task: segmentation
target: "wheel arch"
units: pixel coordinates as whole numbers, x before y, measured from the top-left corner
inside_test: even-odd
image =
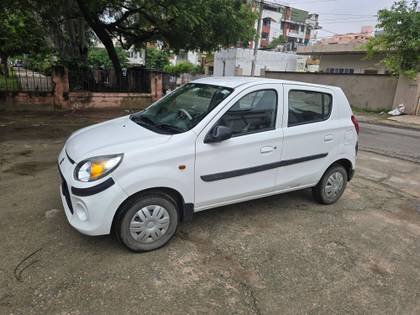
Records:
[[[169,196],[176,203],[180,218],[180,221],[191,221],[194,207],[194,205],[190,203],[185,203],[184,198],[180,192],[175,189],[169,187],[165,187],[155,187],[144,189],[133,194],[126,198],[120,205],[114,215],[112,223],[111,230],[114,231],[115,225],[118,221],[123,210],[126,205],[132,202],[141,196],[151,193],[163,194]]]
[[[331,164],[324,173],[334,165],[340,165],[344,167],[346,171],[347,175],[347,179],[349,182],[352,178],[354,173],[353,166],[352,162],[348,159],[344,158],[337,160],[332,163]]]

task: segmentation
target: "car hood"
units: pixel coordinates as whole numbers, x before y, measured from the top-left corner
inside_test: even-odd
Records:
[[[66,152],[70,158],[76,162],[79,162],[84,159],[95,156],[102,155],[124,153],[131,148],[135,148],[155,146],[167,141],[171,138],[171,135],[159,134],[143,127],[133,122],[128,116],[122,117],[107,121],[84,128],[77,131],[70,136],[65,145]]]

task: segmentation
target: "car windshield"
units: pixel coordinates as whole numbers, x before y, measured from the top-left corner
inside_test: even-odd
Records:
[[[168,134],[181,133],[189,130],[199,123],[204,117],[227,97],[232,93],[233,89],[219,86],[204,84],[191,83],[177,89],[173,92],[147,108],[143,111],[134,114],[130,116],[131,120],[142,126],[159,133],[164,133]]]

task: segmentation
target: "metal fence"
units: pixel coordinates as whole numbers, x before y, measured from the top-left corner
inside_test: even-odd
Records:
[[[149,93],[151,92],[151,75],[152,71],[141,67],[137,68],[130,68],[122,72],[119,81],[113,70],[91,69],[77,70],[79,69],[73,69],[69,71],[69,83],[70,91],[80,91],[103,92],[126,92]]]
[[[13,92],[53,92],[54,86],[51,76],[27,69],[19,67],[14,67],[9,69],[7,74],[0,74],[0,91]]]
[[[177,76],[167,73],[163,73],[163,86],[162,86],[164,95],[170,91],[173,91],[177,86]]]

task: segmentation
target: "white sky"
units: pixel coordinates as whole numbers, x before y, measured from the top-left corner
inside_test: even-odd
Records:
[[[394,2],[394,0],[316,0],[266,0],[269,2],[275,2],[288,5],[314,13],[319,13],[320,26],[324,29],[318,32],[318,38],[330,36],[334,33],[343,33],[356,32],[360,31],[361,27],[367,25],[376,25],[376,18],[373,16],[377,14],[377,11],[383,8],[389,8]]]

